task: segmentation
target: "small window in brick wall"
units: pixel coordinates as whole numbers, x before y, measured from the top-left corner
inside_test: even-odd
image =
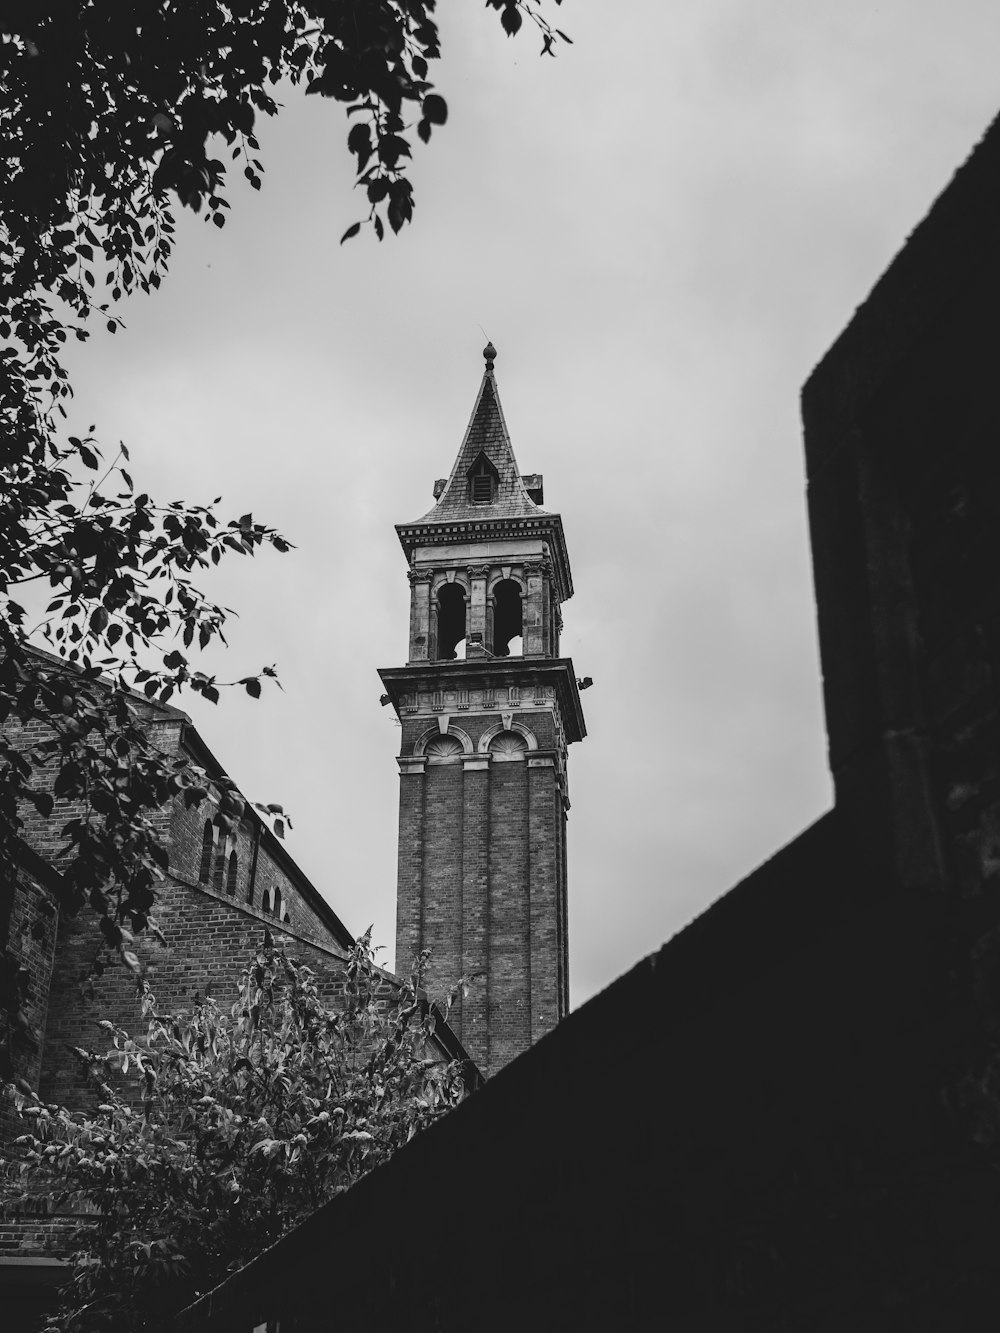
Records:
[[[203,831],[202,850],[198,877],[200,883],[208,883],[211,876],[212,862],[215,840],[215,830],[211,820],[206,820]]]
[[[226,882],[226,891],[229,896],[235,897],[237,888],[237,878],[238,870],[237,855],[234,849],[230,853],[228,858]]]

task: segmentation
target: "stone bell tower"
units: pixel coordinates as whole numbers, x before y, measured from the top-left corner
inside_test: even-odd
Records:
[[[554,1026],[568,1008],[566,835],[568,746],[586,735],[573,662],[558,655],[562,605],[574,591],[560,516],[542,508],[542,478],[519,473],[497,394],[493,345],[484,350],[486,366],[467,431],[449,477],[434,484],[434,506],[422,517],[396,529],[409,565],[411,595],[408,665],[381,670],[380,676],[401,723],[396,967],[402,973],[423,949],[431,950],[431,987],[467,980],[470,993],[452,1009],[452,1025],[484,1073],[492,1074]]]

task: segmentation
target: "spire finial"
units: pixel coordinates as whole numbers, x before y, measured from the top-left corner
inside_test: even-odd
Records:
[[[483,350],[483,355],[485,359],[487,370],[492,371],[494,362],[497,356],[497,351],[491,340]]]

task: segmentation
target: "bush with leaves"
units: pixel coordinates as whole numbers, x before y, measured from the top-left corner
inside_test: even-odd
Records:
[[[204,777],[163,759],[137,720],[130,689],[162,702],[186,687],[217,701],[220,682],[193,667],[188,654],[222,635],[227,612],[204,596],[193,581],[226,553],[252,554],[265,544],[284,551],[289,543],[249,515],[227,521],[213,505],[159,504],[133,486],[123,448],[98,485],[86,479],[104,465],[95,439],[62,434],[71,390],[62,354],[67,339],[88,339],[94,316],[113,333],[120,323],[114,304],[127,294],[158,288],[171,256],[176,201],[223,227],[229,203],[223,193],[228,169],[235,167],[258,189],[264,169],[254,132],[258,116],[277,114],[276,87],[291,84],[344,105],[350,126],[346,138],[374,232],[397,231],[412,217],[413,195],[407,172],[414,132],[424,143],[447,118],[447,106],[426,75],[440,51],[434,0],[203,0],[196,4],[167,0],[13,0],[0,15],[0,436],[0,1008],[17,1024],[28,978],[7,940],[23,809],[54,814],[64,827],[62,910],[73,912],[89,901],[114,947],[147,924],[166,856],[152,815],[171,799],[202,800]],[[543,18],[539,0],[487,0],[510,37],[528,20],[541,35],[543,55],[564,37]],[[20,747],[10,729],[48,723],[44,744]],[[217,821],[224,830],[240,815],[238,794],[223,790]],[[50,598],[38,624],[21,588],[46,587]],[[257,695],[270,668],[232,683]],[[34,631],[54,651],[56,662],[27,649]],[[9,1035],[0,1048],[0,1076],[12,1072]]]
[[[141,1003],[148,1030],[142,1041],[105,1021],[110,1050],[77,1052],[95,1084],[96,1110],[83,1114],[45,1105],[9,1088],[33,1130],[16,1141],[23,1158],[12,1166],[8,1200],[21,1207],[82,1211],[72,1239],[71,1278],[51,1327],[83,1333],[147,1328],[219,1282],[324,1202],[342,1192],[460,1100],[465,1092],[462,1069],[434,1054],[435,1013],[421,997],[418,975],[410,986],[395,987],[374,964],[367,934],[357,943],[345,967],[343,1004],[329,1008],[320,998],[313,973],[275,949],[268,934],[248,963],[239,999],[228,1013],[206,998],[190,1014],[162,1015],[147,988]]]

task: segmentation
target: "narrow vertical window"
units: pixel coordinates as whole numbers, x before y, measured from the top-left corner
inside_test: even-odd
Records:
[[[228,859],[226,881],[226,891],[229,897],[235,897],[237,886],[237,875],[238,871],[237,856],[235,850],[230,852]]]
[[[213,826],[211,820],[206,820],[203,833],[201,858],[198,877],[200,883],[208,883],[211,875],[212,859],[215,838]]]
[[[220,841],[215,857],[212,872],[212,887],[221,893],[224,886],[225,870],[227,855],[227,842]]]

